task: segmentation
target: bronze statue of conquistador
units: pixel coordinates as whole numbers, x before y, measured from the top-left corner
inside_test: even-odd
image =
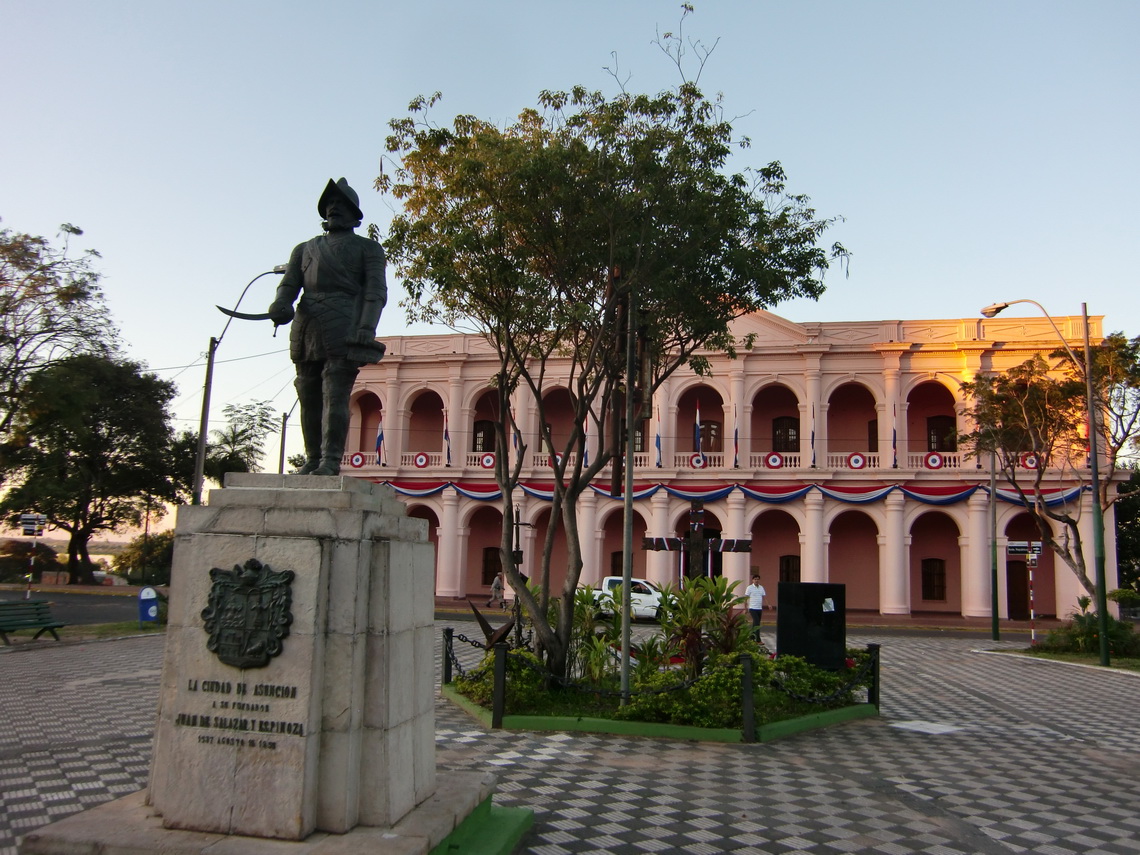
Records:
[[[289,350],[297,372],[296,382],[306,459],[300,474],[338,475],[348,432],[350,392],[360,367],[380,361],[386,347],[375,339],[376,327],[386,302],[385,255],[379,243],[353,233],[363,218],[357,193],[343,179],[329,181],[317,204],[327,233],[295,246],[268,313],[275,324],[293,323]]]

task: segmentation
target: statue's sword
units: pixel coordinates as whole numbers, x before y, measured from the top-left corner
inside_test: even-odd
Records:
[[[270,313],[245,313],[225,308],[221,306],[216,306],[223,314],[236,319],[253,321],[272,320]],[[275,323],[274,326],[273,337],[275,337],[279,325]]]

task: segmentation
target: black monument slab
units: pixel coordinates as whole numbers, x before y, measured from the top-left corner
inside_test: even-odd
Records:
[[[845,585],[832,583],[804,583],[780,582],[778,588],[777,634],[777,654],[798,656],[819,667],[831,670],[845,668],[846,648]]]

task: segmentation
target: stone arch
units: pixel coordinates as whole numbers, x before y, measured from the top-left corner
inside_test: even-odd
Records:
[[[727,435],[732,426],[725,424],[724,397],[716,385],[703,383],[689,386],[685,391],[676,396],[676,412],[673,429],[677,440],[676,450],[679,458],[687,464],[691,456],[698,451],[704,452],[709,466],[719,466],[723,464],[725,448],[732,443]],[[700,412],[701,448],[697,448],[696,426],[698,408]]]
[[[1036,524],[1027,512],[1020,510],[999,527],[999,552],[998,556],[999,586],[1005,594],[1003,612],[1012,620],[1029,620],[1031,610],[1037,616],[1058,616],[1057,574],[1073,572],[1052,551],[1042,546],[1042,552],[1036,556],[1037,566],[1031,568],[1027,555],[1011,554],[1009,541],[1032,543],[1041,539]],[[1001,550],[1000,535],[1006,538],[1005,550]]]
[[[502,569],[500,549],[503,518],[501,509],[491,502],[473,502],[470,507],[464,508],[462,512],[468,532],[464,562],[464,584],[462,589],[468,592],[488,592],[495,573]]]
[[[880,528],[873,517],[864,510],[846,506],[832,517],[828,526],[830,538],[828,546],[828,582],[846,584],[846,606],[848,610],[868,610],[879,611],[880,592],[879,575],[880,561],[878,539]]]
[[[439,536],[440,518],[436,509],[426,503],[415,502],[407,504],[407,516],[411,518],[422,519],[427,522],[428,541],[432,546],[436,561],[434,569],[434,591],[439,589]]]
[[[962,568],[960,538],[964,530],[951,514],[939,509],[929,509],[916,515],[909,527],[911,541],[909,549],[908,566],[911,611],[943,612],[962,614]]]
[[[792,388],[785,384],[772,382],[758,390],[751,398],[750,429],[751,446],[750,451],[761,454],[771,451],[786,453],[800,453],[800,440],[804,427],[800,420],[800,398]],[[793,435],[788,435],[780,420],[794,420],[795,430]]]
[[[354,428],[351,432],[346,447],[346,451],[375,452],[378,430],[382,420],[383,406],[379,395],[374,392],[366,390],[352,398],[351,406],[355,418],[351,420]]]
[[[403,451],[408,452],[418,452],[439,453],[443,447],[444,411],[444,398],[436,389],[426,388],[417,391],[414,396],[409,396],[407,402],[407,418]]]
[[[827,398],[827,450],[829,454],[842,454],[854,452],[878,453],[877,401],[873,390],[863,383],[851,381],[836,386]]]
[[[624,516],[622,506],[615,505],[599,511],[597,519],[598,523],[598,530],[602,535],[600,576],[613,575],[622,575],[622,557],[624,542]],[[634,507],[632,564],[633,570],[632,575],[637,578],[647,578],[647,556],[642,544],[648,530],[649,521],[635,502]]]
[[[568,561],[568,549],[565,529],[560,520],[555,533],[549,565],[551,596],[558,596],[566,580]],[[541,552],[549,529],[551,517],[551,506],[545,503],[533,516],[535,552],[532,570],[529,574],[531,584],[541,584]]]
[[[757,572],[761,575],[762,583],[767,593],[767,601],[778,608],[778,586],[780,581],[799,581],[799,559],[801,555],[800,535],[802,530],[802,524],[788,506],[768,506],[755,515],[748,531],[754,545],[749,562],[749,576]],[[781,569],[789,576],[786,580],[782,578]]]
[[[944,452],[957,452],[957,436],[960,431],[957,416],[955,396],[951,390],[937,380],[928,380],[914,385],[906,396],[906,453],[919,454],[931,451]]]

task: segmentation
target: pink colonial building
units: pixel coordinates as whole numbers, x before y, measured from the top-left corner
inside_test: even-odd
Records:
[[[682,571],[683,552],[641,550],[642,538],[685,536],[693,500],[704,502],[707,538],[752,539],[751,553],[710,553],[706,570],[743,582],[757,569],[772,594],[781,580],[846,583],[848,609],[894,614],[932,611],[988,618],[991,607],[989,459],[971,459],[957,449],[956,436],[970,429],[960,385],[981,372],[1000,371],[1058,347],[1056,334],[1045,317],[819,323],[795,323],[768,312],[743,317],[733,327],[739,341],[754,333],[754,343],[734,359],[710,352],[711,377],[680,370],[655,394],[652,416],[641,425],[635,463],[634,575],[674,584]],[[426,519],[437,556],[436,591],[441,596],[485,598],[498,567],[502,503],[493,475],[495,396],[489,385],[498,360],[478,335],[447,334],[386,339],[387,357],[361,371],[353,397],[353,419],[343,472],[393,485],[413,516]],[[551,469],[539,441],[535,407],[520,393],[511,406],[528,447],[520,487],[513,498],[520,511],[524,572],[534,573],[550,517]],[[1016,545],[1038,539],[1034,527],[1009,487],[999,480],[996,501],[1000,616],[1028,618],[1031,586],[1027,557]],[[621,571],[622,501],[610,497],[608,466],[580,502],[579,521],[585,565],[582,584]],[[1083,592],[1069,568],[1043,552],[1033,576],[1033,605],[1037,615],[1067,615]],[[1069,469],[1049,472],[1051,501],[1079,504],[1086,545],[1092,543],[1091,496]],[[545,400],[556,444],[568,436],[569,396],[555,366]],[[1083,337],[1081,317],[1053,319],[1074,347]],[[1109,587],[1115,587],[1115,544],[1110,517],[1105,531]],[[556,539],[551,586],[561,588],[566,545]],[[1090,334],[1099,341],[1101,318],[1092,318]]]

